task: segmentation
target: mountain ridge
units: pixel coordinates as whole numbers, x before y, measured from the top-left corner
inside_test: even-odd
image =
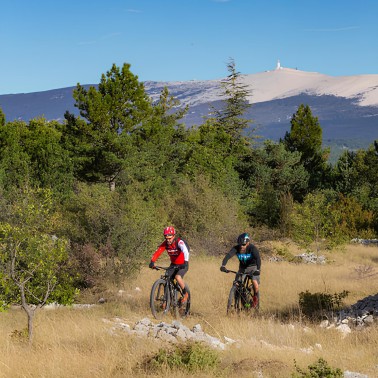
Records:
[[[252,128],[256,127],[262,138],[278,140],[290,129],[290,119],[301,103],[309,105],[314,116],[318,117],[323,130],[323,140],[332,143],[343,143],[347,140],[353,144],[365,147],[378,138],[378,78],[377,74],[333,77],[315,72],[308,72],[290,68],[279,67],[274,70],[253,74],[241,75],[241,82],[252,92],[248,99],[252,105],[245,117],[254,120]],[[43,116],[48,120],[63,121],[65,110],[77,115],[80,113],[74,105],[72,93],[76,86],[38,92],[4,95],[0,95],[0,105],[8,121],[19,120],[29,121],[30,119]],[[168,87],[170,94],[179,100],[182,106],[189,105],[189,110],[183,121],[188,127],[201,124],[213,107],[219,107],[223,99],[221,85],[222,79],[216,80],[200,80],[167,82],[147,81],[143,83],[147,93],[153,101],[158,99],[163,88]],[[86,88],[98,85],[86,84]]]

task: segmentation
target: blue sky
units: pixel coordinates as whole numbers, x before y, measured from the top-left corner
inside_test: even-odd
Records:
[[[307,71],[314,71],[333,76],[345,75],[378,74],[378,0],[122,0],[2,0],[0,6],[0,94],[27,93],[72,86],[78,84],[98,84],[102,73],[106,73],[114,63],[120,67],[126,62],[131,64],[131,70],[140,80],[177,81],[218,79],[227,76],[226,64],[230,57],[235,60],[237,70],[246,75],[274,69],[279,58],[282,66]]]

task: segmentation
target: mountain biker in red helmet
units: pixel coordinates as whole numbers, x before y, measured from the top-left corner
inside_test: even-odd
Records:
[[[254,290],[253,304],[256,308],[258,304],[258,297],[260,278],[261,261],[260,254],[258,250],[255,245],[251,244],[249,235],[247,233],[243,233],[237,238],[237,243],[225,256],[222,262],[220,270],[227,273],[226,265],[229,259],[236,255],[240,263],[239,264],[238,276],[251,273],[253,274],[252,282]]]
[[[188,294],[185,287],[185,283],[183,279],[184,275],[187,273],[189,266],[189,250],[185,242],[181,239],[176,237],[176,231],[174,227],[169,226],[164,229],[163,235],[164,234],[165,241],[159,246],[152,256],[149,266],[153,270],[155,266],[155,263],[160,256],[166,250],[170,258],[171,262],[168,272],[171,272],[171,276],[176,270],[175,277],[182,290],[184,295],[181,301],[182,305],[186,303],[188,299]],[[180,269],[176,271],[177,267]]]

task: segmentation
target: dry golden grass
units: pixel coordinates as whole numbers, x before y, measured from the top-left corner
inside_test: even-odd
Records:
[[[290,377],[294,369],[294,359],[303,369],[322,357],[333,367],[367,374],[371,377],[378,377],[378,326],[374,325],[362,331],[355,331],[344,339],[338,331],[322,329],[318,324],[311,324],[298,316],[298,293],[303,291],[337,293],[347,289],[350,293],[344,302],[351,304],[367,296],[377,293],[378,247],[349,246],[342,251],[336,251],[326,255],[330,263],[323,265],[311,265],[270,262],[263,259],[261,282],[261,310],[257,317],[242,316],[230,318],[226,316],[226,302],[233,278],[233,274],[224,274],[219,271],[221,257],[205,257],[192,254],[189,271],[186,278],[192,293],[192,315],[182,322],[189,327],[199,323],[205,332],[220,338],[226,336],[238,341],[237,345],[220,352],[221,367],[213,373],[195,374],[200,377],[220,376],[253,377],[261,370],[264,377]],[[167,345],[153,340],[135,337],[119,332],[115,335],[110,332],[111,324],[104,321],[119,317],[132,326],[137,321],[145,317],[152,319],[149,307],[149,295],[151,286],[161,273],[145,268],[133,282],[126,282],[120,287],[110,287],[106,293],[101,293],[109,300],[105,304],[86,309],[71,309],[43,310],[38,313],[35,320],[35,338],[31,347],[16,333],[26,327],[26,318],[22,310],[13,310],[0,314],[0,377],[117,377],[172,376],[170,371],[146,371],[136,368],[138,363]],[[187,377],[192,375],[178,370],[175,377]],[[237,262],[232,260],[228,265],[229,269],[237,269]],[[279,248],[273,242],[269,248]],[[124,290],[121,296],[118,289]],[[161,265],[168,261],[162,259]],[[292,250],[293,246],[285,246]]]

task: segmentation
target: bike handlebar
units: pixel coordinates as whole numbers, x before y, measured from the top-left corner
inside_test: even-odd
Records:
[[[243,275],[244,274],[250,277],[251,278],[252,278],[254,277],[253,273],[240,273],[236,271],[226,269],[228,270],[226,271],[222,271],[225,273],[231,273]]]
[[[168,270],[169,268],[170,267],[155,266],[154,265],[153,269],[160,270]]]
[[[231,270],[226,269],[228,270],[223,272],[226,273],[233,273],[237,274],[238,272]]]
[[[164,270],[166,271],[170,269],[171,268],[173,267],[168,267],[156,266],[156,264],[153,268],[153,269],[160,270]],[[178,266],[173,268],[173,269],[177,271],[181,268]]]

